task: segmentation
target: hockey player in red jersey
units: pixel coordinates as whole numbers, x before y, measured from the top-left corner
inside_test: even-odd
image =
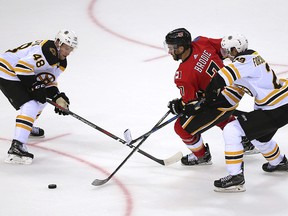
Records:
[[[10,163],[31,164],[34,157],[34,154],[28,152],[26,145],[29,135],[35,135],[35,130],[37,135],[44,135],[44,129],[36,130],[33,123],[40,114],[44,108],[46,103],[46,98],[51,98],[55,103],[67,109],[69,105],[69,100],[65,93],[59,91],[57,84],[57,80],[60,75],[67,67],[67,61],[66,57],[77,47],[78,43],[77,36],[73,31],[65,30],[59,31],[54,40],[41,40],[27,43],[13,49],[7,51],[0,55],[0,89],[7,98],[11,104],[18,112],[16,119],[15,131],[11,146],[8,152],[8,157],[5,162]],[[61,115],[67,115],[66,113],[55,107],[55,112]]]
[[[244,93],[240,88],[226,88],[222,98],[220,98],[212,105],[208,108],[203,109],[196,105],[203,97],[203,93],[212,78],[218,70],[224,66],[223,61],[223,56],[221,53],[221,39],[213,39],[200,36],[191,42],[191,35],[185,28],[180,28],[172,31],[167,34],[165,40],[165,44],[166,48],[175,61],[182,60],[175,74],[174,81],[180,92],[181,98],[172,100],[168,103],[168,107],[173,114],[183,114],[175,123],[174,127],[175,131],[190,150],[192,152],[181,159],[182,164],[185,165],[212,164],[211,157],[208,144],[204,144],[201,133],[216,125],[222,129],[224,128],[226,124],[235,119],[231,114],[237,106]],[[254,146],[246,139],[247,149],[253,150]]]

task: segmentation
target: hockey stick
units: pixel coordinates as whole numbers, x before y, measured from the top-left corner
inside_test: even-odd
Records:
[[[176,115],[169,119],[163,123],[155,127],[154,127],[149,131],[135,139],[130,141],[127,145],[131,145],[148,135],[149,135],[157,131],[165,126],[175,120],[181,116],[183,115],[181,114],[177,114],[179,115]],[[131,136],[126,134],[123,136]],[[126,132],[127,134],[127,129],[124,133]],[[128,140],[130,139],[129,137]]]
[[[75,118],[90,126],[95,129],[116,140],[126,145],[131,148],[136,148],[131,143],[129,144],[124,140],[96,125],[80,116],[76,114],[71,111],[60,106],[56,103],[49,99],[45,100],[50,104],[58,108]],[[172,156],[166,159],[159,159],[155,157],[140,149],[138,149],[138,152],[143,155],[160,164],[164,166],[169,165],[173,163],[175,163],[181,159],[182,158],[179,159],[181,153],[179,152]]]
[[[145,134],[145,135],[141,141],[130,153],[121,163],[114,171],[114,172],[109,175],[106,179],[95,179],[92,183],[92,185],[97,186],[103,185],[104,184],[108,182],[116,173],[137,150],[145,141],[153,132],[152,131],[167,117],[170,113],[170,109],[157,123],[149,132]],[[136,142],[135,140],[134,142]]]

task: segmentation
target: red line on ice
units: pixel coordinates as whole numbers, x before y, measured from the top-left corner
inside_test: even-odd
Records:
[[[60,138],[66,136],[70,135],[70,133],[65,133],[67,134],[62,134],[54,137],[42,139],[40,137],[40,141],[38,141],[33,143],[29,143],[26,145],[36,148],[55,153],[56,154],[72,159],[89,166],[103,173],[108,176],[111,174],[106,170],[95,164],[85,160],[79,157],[61,151],[46,147],[40,146],[38,145],[40,144],[49,141],[55,140]],[[126,211],[124,215],[125,216],[130,216],[132,212],[133,207],[133,203],[130,192],[128,190],[125,186],[121,181],[114,177],[113,178],[113,179],[117,186],[119,186],[123,193],[126,201]],[[9,141],[9,139],[3,138],[0,137],[0,140]]]

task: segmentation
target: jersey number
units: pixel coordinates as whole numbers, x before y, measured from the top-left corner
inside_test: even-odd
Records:
[[[212,60],[206,71],[207,74],[211,77],[212,77],[216,74],[219,69],[220,71],[220,69],[217,64],[213,61]]]
[[[27,43],[20,46],[16,48],[11,50],[7,50],[6,52],[10,52],[15,53],[20,50],[30,47],[32,44],[32,46],[35,45],[39,44],[37,41],[34,45],[31,41],[30,43]],[[38,54],[34,54],[33,56],[35,61],[36,61],[36,65],[37,67],[41,67],[41,66],[45,65],[45,61],[42,59],[42,55]]]

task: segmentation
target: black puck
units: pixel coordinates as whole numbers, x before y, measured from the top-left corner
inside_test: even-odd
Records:
[[[49,189],[53,189],[57,188],[57,185],[55,184],[49,184],[48,187]]]

